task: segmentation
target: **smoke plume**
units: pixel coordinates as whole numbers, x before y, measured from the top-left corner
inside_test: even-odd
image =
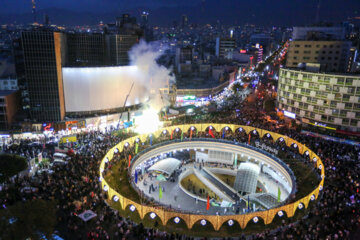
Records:
[[[163,66],[158,64],[157,60],[160,56],[164,54],[164,49],[162,49],[159,42],[155,42],[147,43],[142,40],[138,44],[133,47],[129,52],[129,54],[131,65],[137,66],[139,73],[139,77],[140,78],[136,79],[135,85],[139,84],[140,85],[145,88],[147,92],[144,92],[144,96],[150,96],[149,105],[158,111],[165,105],[169,102],[166,96],[162,96],[163,98],[162,100],[159,89],[162,88],[167,87],[176,81],[170,70]]]

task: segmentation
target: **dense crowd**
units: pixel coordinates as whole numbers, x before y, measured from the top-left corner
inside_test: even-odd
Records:
[[[0,206],[10,206],[19,201],[25,201],[33,199],[57,200],[57,224],[55,228],[64,239],[193,239],[189,237],[162,232],[156,229],[149,229],[121,216],[105,203],[106,193],[101,191],[98,170],[101,159],[110,148],[123,139],[130,137],[132,133],[124,133],[117,135],[109,133],[91,132],[78,135],[78,145],[72,158],[66,165],[57,166],[53,174],[43,173],[32,178],[27,177],[14,179],[8,182],[0,193]],[[276,229],[249,236],[239,236],[239,239],[352,239],[358,239],[360,222],[359,207],[360,196],[359,189],[360,155],[359,146],[354,146],[335,143],[302,135],[295,130],[266,120],[261,105],[257,102],[249,102],[245,101],[237,104],[233,109],[226,109],[218,114],[208,116],[205,122],[225,122],[244,125],[249,125],[285,134],[303,143],[319,155],[325,164],[326,172],[325,186],[321,195],[321,200],[317,202],[308,215],[292,224],[291,219],[284,221],[282,225]],[[77,216],[85,210],[93,210],[98,216],[90,221],[85,222]],[[16,154],[25,152],[28,156],[37,154],[37,149],[27,150],[21,149]],[[25,186],[36,187],[36,191],[24,193],[19,190]],[[198,121],[190,118],[185,122],[189,123]],[[15,193],[9,189],[19,189]],[[184,136],[189,138],[189,132]],[[247,142],[246,137],[241,140]],[[111,169],[111,164],[106,166]],[[237,108],[241,111],[233,111]]]

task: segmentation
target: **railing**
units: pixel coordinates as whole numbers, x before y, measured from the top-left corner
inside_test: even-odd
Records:
[[[325,176],[325,172],[323,164],[319,157],[304,145],[286,136],[272,132],[247,126],[228,124],[202,123],[204,124],[190,124],[168,127],[158,130],[153,134],[161,136],[160,135],[163,130],[171,131],[176,128],[181,128],[187,130],[194,126],[195,128],[204,130],[211,125],[212,126],[219,131],[223,127],[227,126],[233,131],[241,127],[245,132],[249,133],[254,130],[256,130],[261,138],[264,134],[269,133],[275,141],[281,137],[288,147],[295,143],[298,145],[300,155],[301,154],[305,154],[306,151],[312,164],[314,162],[321,173],[321,180],[318,186],[306,196],[294,202],[278,207],[269,210],[237,215],[202,215],[191,213],[183,213],[179,211],[170,210],[139,204],[123,196],[110,187],[102,175],[105,167],[105,162],[112,160],[115,148],[118,148],[120,152],[124,150],[124,144],[129,141],[135,141],[136,136],[122,141],[110,150],[103,159],[100,165],[100,169],[101,185],[103,190],[108,192],[108,200],[119,201],[123,210],[130,205],[136,208],[142,220],[147,213],[155,213],[160,219],[164,225],[171,219],[175,217],[183,219],[189,229],[192,228],[195,223],[201,220],[211,223],[217,232],[225,222],[229,220],[237,221],[242,229],[244,229],[250,220],[257,222],[258,218],[262,218],[265,224],[270,224],[274,218],[276,214],[283,215],[284,211],[287,215],[287,217],[292,217],[297,209],[308,208],[309,202],[318,198],[320,192],[323,188]],[[209,141],[224,142],[241,146],[260,152],[274,159],[274,156],[264,151],[245,144],[223,140],[207,139],[195,139],[198,141]],[[147,135],[139,135],[139,138],[145,139]],[[163,145],[167,142],[156,144],[158,146]],[[173,142],[178,142],[181,140],[174,140]],[[150,151],[146,149],[141,152]],[[138,156],[134,157],[136,161]],[[183,141],[191,141],[187,139]],[[155,148],[155,145],[151,147]]]

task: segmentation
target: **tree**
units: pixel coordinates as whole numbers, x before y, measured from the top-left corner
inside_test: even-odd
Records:
[[[43,234],[49,239],[53,233],[56,222],[56,201],[47,201],[38,199],[36,200],[31,200],[24,202],[19,202],[5,209],[0,211],[0,229],[7,229],[4,231],[0,231],[0,239],[18,239],[20,240],[29,238],[34,239],[40,239],[41,234]]]
[[[234,83],[232,87],[232,91],[235,93],[237,93],[237,92],[242,90],[243,89],[243,85],[242,87],[239,83]]]
[[[0,182],[2,182],[11,177],[26,169],[27,167],[27,163],[25,158],[15,155],[4,154],[0,155]]]

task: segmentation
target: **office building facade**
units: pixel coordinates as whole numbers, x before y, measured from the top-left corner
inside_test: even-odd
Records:
[[[347,68],[347,64],[349,60],[349,53],[351,46],[351,42],[347,41],[313,41],[300,40],[296,41],[291,41],[289,45],[287,56],[286,67],[296,67],[302,63],[320,63],[320,70],[326,72],[344,72]]]
[[[311,72],[292,69],[282,68],[280,70],[278,86],[278,104],[279,110],[283,110],[291,113],[295,117],[303,122],[322,127],[341,130],[360,131],[360,76],[352,75],[343,75]]]
[[[62,80],[62,62],[64,58],[65,50],[65,41],[64,34],[59,32],[45,31],[27,31],[21,33],[21,40],[16,42],[14,48],[17,53],[16,60],[17,75],[19,76],[19,87],[22,91],[23,105],[28,111],[29,117],[34,121],[59,121],[63,119],[65,115],[65,111]]]

